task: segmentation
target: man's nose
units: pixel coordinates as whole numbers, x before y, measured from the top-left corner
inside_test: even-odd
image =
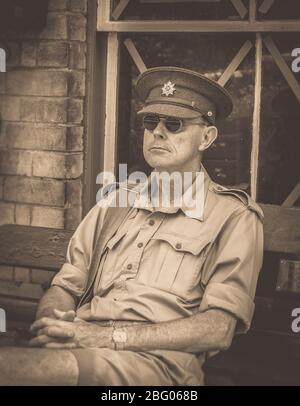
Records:
[[[165,139],[167,138],[166,129],[163,122],[161,121],[160,121],[155,129],[154,128],[153,134],[156,139]]]

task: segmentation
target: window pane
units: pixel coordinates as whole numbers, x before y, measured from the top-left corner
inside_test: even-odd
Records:
[[[299,0],[274,0],[274,2],[270,9],[265,13],[258,13],[258,18],[266,20],[273,20],[296,19],[300,19],[300,4]],[[258,10],[261,5],[266,0],[260,0],[258,6]]]
[[[259,160],[259,171],[258,198],[260,202],[276,204],[282,204],[300,180],[300,164],[299,153],[300,149],[299,118],[300,107],[299,103],[282,74],[279,70],[274,60],[265,48],[263,58],[263,74],[260,147]],[[272,38],[288,65],[291,66],[292,60],[291,53],[292,49],[297,47],[300,43],[300,34],[272,34]],[[299,83],[299,74],[295,74],[295,76]]]
[[[220,134],[217,141],[205,154],[204,165],[214,180],[225,185],[234,185],[249,191],[249,175],[253,105],[254,73],[254,53],[252,49],[226,86],[233,98],[234,110],[230,117],[219,125]],[[195,70],[217,81],[228,65],[247,39],[254,41],[252,36],[243,35],[239,33],[238,35],[230,34],[163,34],[142,35],[136,34],[132,38],[147,67],[164,66],[177,66]],[[149,170],[143,159],[142,149],[143,135],[140,123],[134,112],[142,107],[131,87],[131,97],[127,77],[131,74],[131,84],[135,80],[138,74],[137,70],[131,62],[126,50],[122,49],[121,67],[122,71],[119,142],[119,162],[127,162],[131,170]],[[129,111],[130,105],[130,130],[127,126]],[[131,71],[125,74],[126,67],[131,64]],[[122,85],[128,89],[122,91]],[[127,102],[131,98],[131,103]]]
[[[166,0],[162,1],[148,0],[131,0],[120,17],[120,20],[229,20],[240,20],[241,18],[236,9],[230,0],[213,0],[171,1]],[[248,1],[244,2],[248,9]]]

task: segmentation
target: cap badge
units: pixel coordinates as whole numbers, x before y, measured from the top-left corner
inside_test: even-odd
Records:
[[[175,84],[170,81],[166,82],[162,88],[162,95],[164,95],[168,97],[168,96],[173,95],[176,90],[175,85]]]

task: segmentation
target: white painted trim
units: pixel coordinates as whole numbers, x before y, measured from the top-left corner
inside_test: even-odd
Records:
[[[139,71],[139,73],[142,73],[146,71],[148,69],[147,68],[140,54],[135,46],[135,45],[131,39],[132,38],[127,38],[124,42],[124,44],[126,47],[130,55],[133,60]]]
[[[121,0],[112,12],[111,15],[114,19],[114,20],[118,20],[123,12],[127,6],[130,0]]]
[[[98,20],[97,30],[104,32],[176,32],[213,32],[294,32],[300,32],[300,20],[254,21],[252,22],[246,21],[209,21],[205,20],[201,21],[191,20],[176,20],[172,21],[168,20],[125,21],[105,22]]]
[[[241,0],[231,0],[232,5],[233,5],[239,14],[242,19],[246,16],[248,12],[247,8],[246,8]]]
[[[252,126],[253,131],[252,134],[252,140],[251,163],[250,167],[251,187],[251,196],[256,202],[257,198],[258,174],[259,155],[260,133],[261,106],[262,79],[262,38],[260,33],[256,33],[256,47],[255,70],[255,78],[254,101],[253,121]]]
[[[225,86],[226,84],[239,66],[248,54],[251,49],[252,49],[253,45],[248,39],[243,45],[241,48],[227,67],[220,78],[219,78],[218,82],[221,86]]]
[[[105,119],[104,156],[104,163],[103,167],[105,171],[116,173],[117,150],[118,120],[118,100],[119,96],[118,92],[119,88],[119,41],[117,33],[108,33],[107,56],[107,63],[106,86]]]

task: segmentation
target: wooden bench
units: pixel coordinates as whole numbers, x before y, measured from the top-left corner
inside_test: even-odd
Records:
[[[298,296],[282,301],[272,297],[256,297],[256,309],[252,328],[248,334],[235,336],[233,343],[229,350],[209,359],[205,364],[206,380],[206,385],[249,385],[253,384],[270,385],[300,384],[300,368],[297,363],[300,356],[300,341],[297,335],[290,331],[290,316],[292,307],[300,307],[300,301]],[[0,229],[0,264],[10,266],[42,269],[50,271],[58,271],[65,260],[65,254],[69,240],[73,232],[62,230],[37,227],[13,225],[2,225]],[[268,205],[262,205],[265,215],[265,249],[282,255],[287,254],[300,255],[300,210]],[[12,294],[0,295],[0,307],[6,310],[9,323],[23,323],[22,334],[26,334],[26,328],[34,318],[37,304],[37,300],[30,300],[26,298],[20,298],[17,290]],[[278,269],[274,269],[271,273],[275,280]],[[19,344],[19,336],[13,343]]]

